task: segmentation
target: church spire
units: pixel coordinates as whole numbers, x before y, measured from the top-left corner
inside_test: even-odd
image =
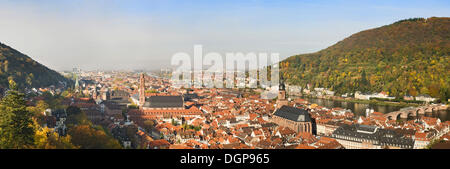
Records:
[[[75,74],[75,91],[78,92],[79,92],[79,81],[78,76],[79,75]]]

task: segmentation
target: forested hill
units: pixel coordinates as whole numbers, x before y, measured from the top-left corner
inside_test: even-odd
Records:
[[[69,80],[64,77],[60,74],[35,61],[28,56],[4,44],[0,43],[0,88],[8,88],[8,81],[12,78],[17,83],[20,88],[29,87],[46,87],[52,85],[57,85],[61,82],[69,82]]]
[[[300,85],[304,87],[309,84],[313,87],[325,87],[330,88],[340,94],[357,91],[368,92],[377,92],[384,91],[393,96],[413,95],[426,94],[446,100],[450,97],[450,87],[450,17],[440,18],[434,17],[429,19],[417,18],[404,20],[385,26],[360,32],[353,35],[325,49],[315,53],[292,56],[281,62],[282,72],[288,84]]]

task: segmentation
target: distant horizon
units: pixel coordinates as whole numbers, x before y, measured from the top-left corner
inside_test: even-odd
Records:
[[[77,68],[83,70],[81,71],[86,71],[90,72],[91,71],[101,71],[105,72],[114,71],[131,71],[135,72],[140,71],[149,72],[154,71],[158,71],[161,69],[169,68],[174,66],[169,65],[158,68],[121,68],[117,69],[111,68],[106,68],[108,69],[102,68],[84,69],[75,66],[71,68],[59,69],[61,70],[54,69],[46,65],[43,65],[49,68],[58,72],[72,72],[74,68]],[[318,52],[327,48],[343,40],[348,37],[346,37],[341,40],[339,40],[333,44],[330,45],[322,49],[319,49],[315,51],[304,53],[293,54],[293,55],[283,57],[283,60],[289,57],[297,55],[309,54]],[[409,19],[413,19],[411,18],[404,18],[391,23],[372,28],[365,29],[367,30],[374,29],[384,26],[392,24],[398,21]],[[434,17],[443,18],[445,17],[443,16],[432,16],[430,17],[415,17],[418,18],[423,18],[425,19]],[[350,36],[365,30],[362,30],[349,35]],[[33,57],[25,53],[22,54],[24,54],[34,59]],[[4,44],[8,46],[10,45],[6,44]],[[10,46],[11,47],[15,49],[14,47]]]
[[[193,45],[200,44],[204,46],[204,53],[215,52],[223,54],[229,52],[280,52],[280,60],[295,55],[313,53],[324,49],[358,32],[391,24],[400,20],[412,18],[450,17],[450,2],[438,0],[434,1],[425,1],[368,2],[331,0],[331,1],[246,1],[213,2],[207,1],[124,1],[59,1],[47,0],[38,2],[26,0],[20,1],[6,1],[0,6],[0,16],[8,16],[1,19],[0,26],[0,42],[12,47],[51,69],[58,71],[71,71],[74,67],[89,71],[98,70],[106,71],[121,70],[158,70],[162,68],[170,67],[170,58],[177,52],[193,53]]]

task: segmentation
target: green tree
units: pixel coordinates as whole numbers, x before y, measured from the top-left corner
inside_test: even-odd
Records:
[[[154,123],[155,124],[153,120],[148,120],[144,121],[144,123],[143,128],[147,131],[152,131],[150,130],[154,127]]]
[[[5,97],[1,100],[0,105],[0,148],[12,149],[31,148],[34,144],[34,138],[35,132],[33,128],[32,114],[26,108],[26,102],[24,98],[24,94],[18,91],[16,83],[12,79],[9,82],[10,89]]]
[[[66,122],[66,124],[70,127],[74,125],[92,125],[92,123],[87,117],[86,113],[82,111],[81,110],[80,108],[73,106],[69,106],[66,110],[68,116]]]

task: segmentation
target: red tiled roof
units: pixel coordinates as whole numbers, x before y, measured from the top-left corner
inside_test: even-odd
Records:
[[[185,145],[179,144],[172,144],[174,145],[170,145],[169,148],[170,149],[192,149],[194,148]]]
[[[149,146],[152,148],[156,147],[160,148],[166,146],[170,146],[170,144],[167,140],[161,139],[157,140],[156,140],[149,142]]]
[[[300,144],[296,146],[295,149],[317,149],[315,147],[309,146],[304,144]]]

